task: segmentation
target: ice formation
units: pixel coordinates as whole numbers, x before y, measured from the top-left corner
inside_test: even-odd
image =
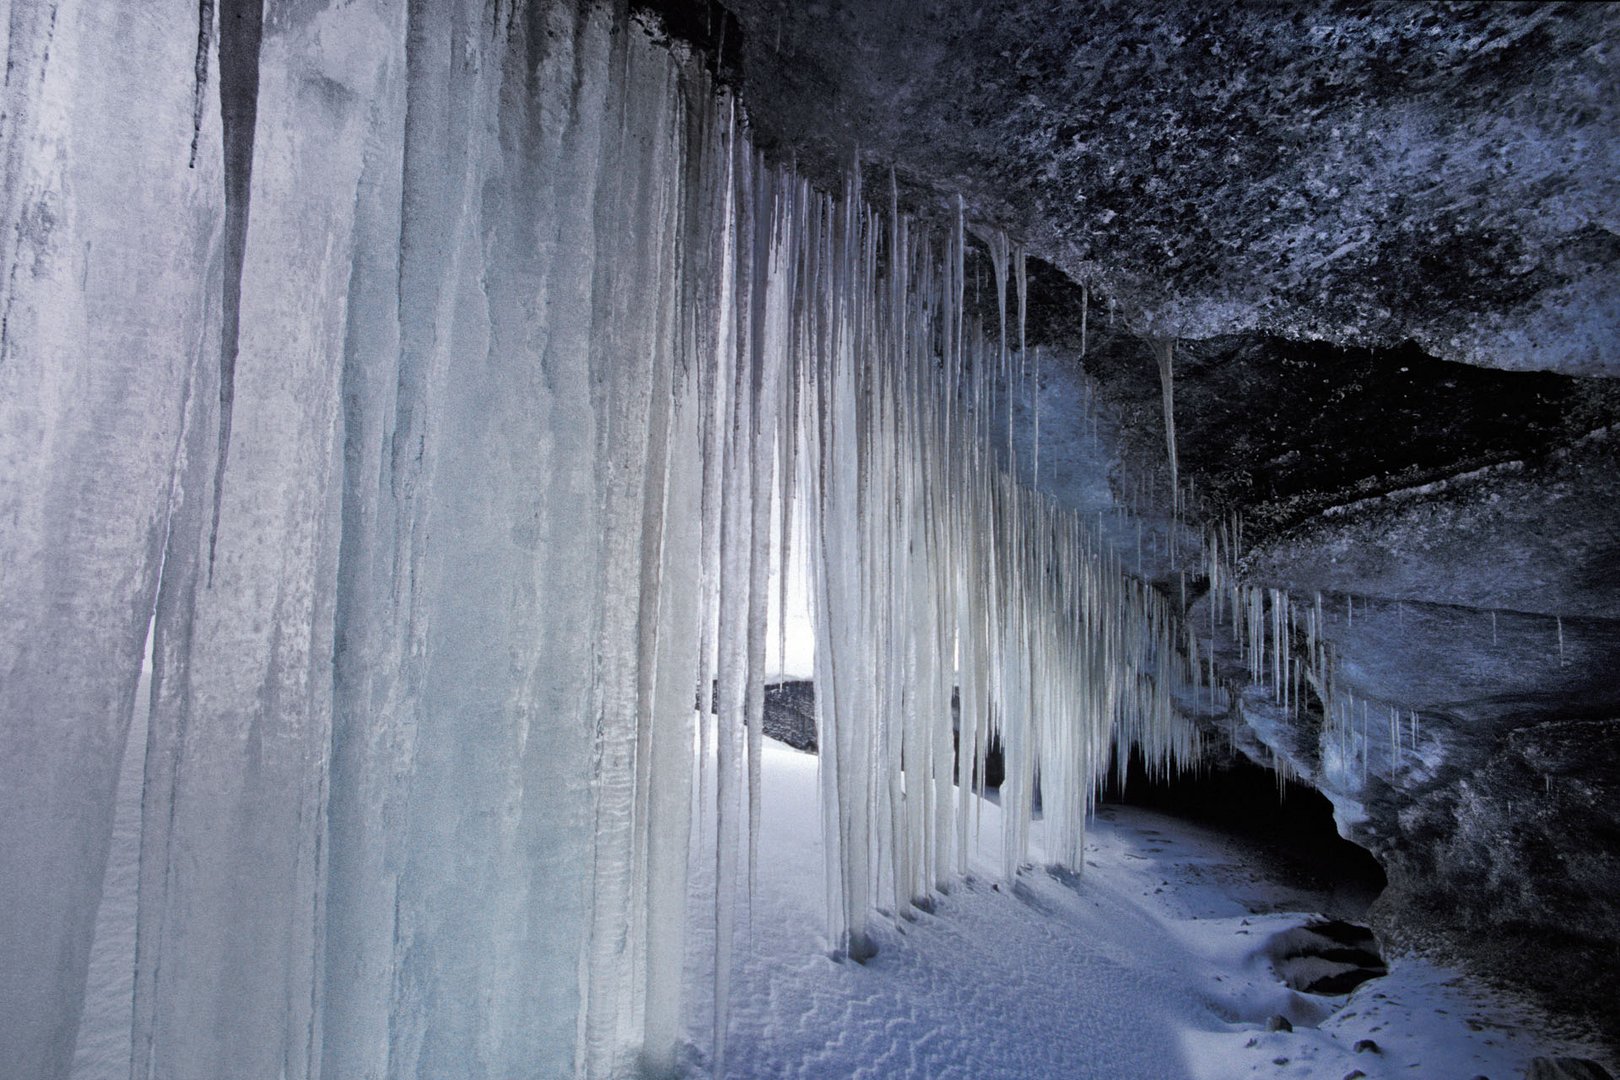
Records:
[[[1201,651],[1207,662],[1208,713],[1218,714],[1226,707],[1216,701],[1217,653],[1223,648],[1218,630],[1223,621],[1229,630],[1231,650],[1246,668],[1250,689],[1241,702],[1250,725],[1260,736],[1281,789],[1291,776],[1321,768],[1324,779],[1347,791],[1362,789],[1377,759],[1390,778],[1404,767],[1421,764],[1419,713],[1392,702],[1374,702],[1358,692],[1344,673],[1335,637],[1353,629],[1358,607],[1366,618],[1379,602],[1345,593],[1342,620],[1319,591],[1309,601],[1245,578],[1243,571],[1243,523],[1236,515],[1202,532],[1200,569],[1207,586],[1208,635],[1202,647],[1189,622],[1186,654],[1196,663]],[[1315,715],[1319,732],[1313,744],[1277,745],[1274,737],[1300,725],[1278,726],[1258,714],[1268,709],[1274,717],[1297,720],[1307,712]],[[1387,726],[1373,723],[1374,707],[1387,713]]]
[[[1031,491],[990,431],[1025,374],[1023,254],[988,230],[1000,325],[976,326],[965,307],[966,221],[937,237],[868,201],[857,179],[829,196],[754,151],[738,109],[695,62],[601,4],[467,2],[289,11],[259,27],[205,24],[200,61],[196,6],[171,5],[137,16],[111,4],[11,13],[5,150],[3,339],[0,343],[0,707],[1,1057],[9,1076],[67,1075],[146,627],[155,611],[152,695],[143,794],[133,1076],[169,1078],[493,1075],[611,1075],[671,1069],[685,1034],[681,967],[694,819],[716,827],[713,1062],[720,1067],[737,897],[755,863],[770,580],[798,532],[810,570],[831,944],[859,958],[876,907],[904,912],[965,867],[986,753],[1003,747],[1006,874],[1025,862],[1037,792],[1061,858],[1079,867],[1087,808],[1116,739],[1162,770],[1196,756],[1196,735],[1171,702],[1195,677],[1168,605],[1077,517]],[[1005,290],[1017,284],[1016,349]]]
[[[1154,338],[1150,343],[1157,365],[1161,386],[1162,403],[1173,517],[1178,516],[1182,495],[1179,478],[1179,467],[1174,420],[1174,398],[1173,365],[1176,340],[1167,338]]]

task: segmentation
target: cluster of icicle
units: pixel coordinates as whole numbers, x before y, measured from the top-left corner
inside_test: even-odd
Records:
[[[886,216],[865,202],[857,173],[839,198],[821,194],[790,174],[765,165],[735,138],[727,187],[736,257],[725,262],[712,417],[735,416],[729,425],[704,418],[699,429],[752,433],[737,451],[725,453],[719,507],[705,506],[705,533],[720,540],[706,551],[704,592],[717,602],[718,880],[715,1047],[722,1046],[740,821],[747,821],[749,868],[757,855],[763,642],[771,508],[803,508],[816,636],[815,664],[828,906],[834,949],[857,958],[870,952],[868,921],[879,906],[903,915],[968,866],[982,803],[965,792],[980,785],[992,741],[1003,749],[1003,872],[1010,877],[1030,858],[1030,826],[1039,788],[1052,860],[1081,867],[1086,816],[1114,745],[1137,748],[1157,773],[1188,765],[1199,755],[1196,730],[1173,711],[1173,692],[1193,676],[1175,647],[1171,609],[1141,580],[1127,576],[1087,523],[1016,481],[1016,468],[993,449],[990,411],[1002,406],[1015,367],[1027,371],[1021,320],[1015,361],[1005,298],[1010,271],[1025,308],[1021,261],[1002,235],[990,233],[1002,313],[993,337],[967,321],[964,302],[966,240],[961,215],[946,237],[928,237],[891,206]],[[748,535],[752,561],[731,541]],[[777,535],[799,532],[785,519]]]
[[[1016,465],[993,450],[990,411],[1002,405],[1015,369],[1027,372],[1021,317],[1016,362],[1009,341],[1005,287],[1022,262],[998,233],[989,234],[1002,317],[993,337],[964,324],[964,234],[962,224],[938,242],[918,233],[892,208],[887,220],[863,203],[858,179],[842,198],[778,204],[795,248],[823,245],[832,273],[806,271],[816,284],[784,337],[800,347],[784,357],[797,389],[803,499],[814,508],[810,538],[816,621],[816,699],[820,716],[828,892],[834,942],[855,955],[867,947],[867,917],[876,904],[901,912],[967,866],[979,801],[953,797],[953,775],[977,784],[992,739],[1003,747],[1004,874],[1027,861],[1037,776],[1053,859],[1080,866],[1086,814],[1114,742],[1139,747],[1155,772],[1197,759],[1196,731],[1173,714],[1170,694],[1192,676],[1174,647],[1170,608],[1142,581],[1127,575],[1082,519],[1016,482]],[[959,730],[953,732],[952,690],[959,694]],[[1016,274],[1019,311],[1024,309],[1024,276]]]
[[[1243,526],[1241,516],[1235,515],[1203,530],[1202,569],[1208,583],[1208,634],[1203,655],[1210,710],[1215,710],[1217,628],[1224,621],[1231,635],[1231,644],[1246,666],[1250,684],[1269,691],[1270,704],[1295,721],[1308,711],[1320,718],[1321,734],[1315,754],[1342,781],[1366,781],[1374,754],[1374,730],[1388,729],[1387,761],[1389,770],[1400,768],[1407,750],[1416,751],[1420,742],[1418,713],[1358,696],[1342,679],[1338,652],[1331,640],[1330,614],[1319,591],[1308,601],[1298,600],[1285,590],[1244,581],[1240,572]],[[1286,755],[1274,748],[1273,766],[1281,789],[1295,772]],[[1355,596],[1344,595],[1343,627],[1354,626],[1356,606]],[[1189,623],[1187,652],[1196,666],[1200,647]]]
[[[991,233],[1003,316],[990,332],[964,315],[964,221],[936,237],[869,206],[856,180],[835,197],[762,160],[699,64],[634,29],[612,4],[306,5],[232,53],[181,4],[129,27],[110,17],[13,24],[19,107],[6,133],[6,225],[50,219],[8,274],[0,410],[6,516],[0,696],[0,886],[8,890],[0,967],[0,1057],[17,1076],[68,1075],[148,624],[156,627],[141,816],[133,1076],[184,1080],[467,1075],[611,1075],[673,1069],[684,1037],[683,940],[695,852],[715,853],[714,1060],[721,1072],[736,911],[757,853],[769,579],[795,534],[809,546],[832,946],[860,956],[876,906],[903,911],[968,866],[987,752],[1003,747],[1006,874],[1027,860],[1037,786],[1055,859],[1080,867],[1085,815],[1113,743],[1138,747],[1156,771],[1197,758],[1196,736],[1170,706],[1186,672],[1167,606],[1075,517],[1019,485],[988,437],[997,381],[1013,369],[1005,282],[1023,260]],[[256,63],[254,132],[171,72],[216,70]],[[236,154],[217,152],[234,121]]]

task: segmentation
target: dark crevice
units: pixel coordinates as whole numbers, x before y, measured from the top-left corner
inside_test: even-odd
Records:
[[[219,81],[222,121],[225,209],[225,257],[222,304],[218,456],[214,484],[214,502],[209,544],[209,578],[211,584],[231,434],[235,368],[238,350],[242,277],[248,222],[259,81],[259,56],[263,22],[262,0],[225,0],[220,4]]]
[[[1112,769],[1103,792],[1102,802],[1145,807],[1231,835],[1265,851],[1283,877],[1326,894],[1341,910],[1359,917],[1386,886],[1384,870],[1369,852],[1339,835],[1329,800],[1314,788],[1292,779],[1279,786],[1275,773],[1237,756],[1206,761],[1199,770],[1169,777],[1149,775],[1138,752],[1133,752],[1123,787]]]
[[[205,97],[208,79],[209,60],[215,11],[215,0],[200,0],[197,46],[194,63],[193,137],[190,146],[188,168],[195,167],[205,105]]]
[[[629,6],[633,15],[651,16],[658,39],[666,43],[683,42],[690,47],[714,80],[721,85],[736,86],[740,80],[742,65],[743,31],[735,15],[724,5],[714,0],[632,0]]]
[[[1195,485],[1206,521],[1240,510],[1250,540],[1276,536],[1334,509],[1410,494],[1424,485],[1446,483],[1482,470],[1514,471],[1547,461],[1620,419],[1620,386],[1611,380],[1532,371],[1499,371],[1436,359],[1411,343],[1391,348],[1351,348],[1251,334],[1181,343],[1176,354],[1177,435],[1181,474]],[[1099,395],[1114,411],[1127,440],[1122,455],[1135,485],[1165,499],[1161,388],[1147,344],[1095,335],[1084,368],[1100,382]]]

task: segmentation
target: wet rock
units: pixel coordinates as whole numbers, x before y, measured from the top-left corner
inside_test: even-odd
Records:
[[[1370,929],[1340,920],[1319,920],[1281,933],[1268,944],[1267,951],[1278,974],[1289,987],[1302,992],[1330,996],[1346,995],[1366,981],[1387,974],[1387,967],[1379,951],[1376,939]]]

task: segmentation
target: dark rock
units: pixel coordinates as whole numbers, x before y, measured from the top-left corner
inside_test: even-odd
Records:
[[[1585,1058],[1544,1056],[1533,1059],[1526,1075],[1528,1080],[1613,1080],[1611,1073],[1597,1062]]]
[[[1611,148],[1620,117],[1605,45],[1620,29],[1620,10],[1607,5],[1531,6],[1481,4],[1414,10],[1402,6],[1121,4],[1100,0],[914,0],[875,4],[735,0],[744,34],[742,85],[760,141],[833,183],[859,150],[884,190],[892,166],[909,206],[947,212],[961,192],[974,218],[1006,224],[1037,254],[1116,300],[1133,330],[1196,338],[1261,328],[1295,338],[1390,346],[1410,338],[1435,355],[1490,366],[1596,372],[1620,366],[1616,219],[1620,190]]]
[[[1599,1024],[1615,1025],[1612,1003],[1620,993],[1620,915],[1612,896],[1620,871],[1615,805],[1620,796],[1620,719],[1545,719],[1545,703],[1517,702],[1527,715],[1496,717],[1480,709],[1471,725],[1472,740],[1453,735],[1455,762],[1447,772],[1407,797],[1397,820],[1382,826],[1400,840],[1384,855],[1391,885],[1374,912],[1397,939],[1461,958],[1490,975],[1527,985],[1560,1009],[1590,1013]]]
[[[797,749],[814,753],[817,749],[817,741],[813,684],[808,681],[789,681],[766,686],[763,719],[763,727],[766,735]]]
[[[1377,1043],[1371,1039],[1361,1039],[1356,1042],[1353,1047],[1354,1052],[1359,1053],[1366,1052],[1377,1053],[1381,1053],[1381,1049]]]
[[[1266,1025],[1268,1031],[1275,1032],[1292,1032],[1293,1026],[1287,1017],[1280,1014],[1275,1014],[1268,1019]]]
[[[1373,933],[1365,927],[1338,920],[1320,920],[1277,934],[1268,945],[1267,951],[1278,974],[1289,987],[1307,993],[1331,996],[1345,995],[1364,983],[1388,973]]]
[[[764,689],[762,725],[765,734],[794,748],[814,753],[817,749],[813,682],[796,680],[767,685]],[[720,707],[718,680],[712,680],[708,712],[718,714]],[[698,708],[702,708],[702,697],[699,693],[696,703]]]
[[[1201,515],[1212,520],[1240,508],[1249,548],[1286,540],[1300,545],[1301,559],[1283,562],[1288,549],[1266,549],[1254,572],[1298,581],[1297,588],[1438,600],[1481,608],[1612,616],[1620,612],[1620,574],[1593,580],[1589,572],[1616,554],[1614,539],[1596,522],[1572,517],[1608,480],[1608,440],[1596,439],[1566,468],[1560,456],[1620,420],[1620,382],[1544,373],[1490,371],[1437,359],[1409,345],[1391,349],[1348,348],[1248,334],[1181,344],[1176,353],[1176,424],[1181,473],[1195,481]],[[1135,486],[1146,486],[1160,511],[1167,500],[1161,388],[1148,346],[1138,338],[1095,337],[1084,363],[1119,428],[1123,462]],[[1436,546],[1460,535],[1488,543],[1500,569],[1531,570],[1527,549],[1533,549],[1536,573],[1438,573],[1458,561],[1480,563],[1483,550]],[[1513,507],[1535,497],[1525,515],[1556,515],[1546,530],[1506,513],[1504,495]],[[1466,520],[1431,520],[1419,511],[1453,505]],[[1343,536],[1353,528],[1354,545],[1321,559],[1326,541],[1344,549]],[[1531,587],[1539,580],[1571,586],[1542,593]]]

